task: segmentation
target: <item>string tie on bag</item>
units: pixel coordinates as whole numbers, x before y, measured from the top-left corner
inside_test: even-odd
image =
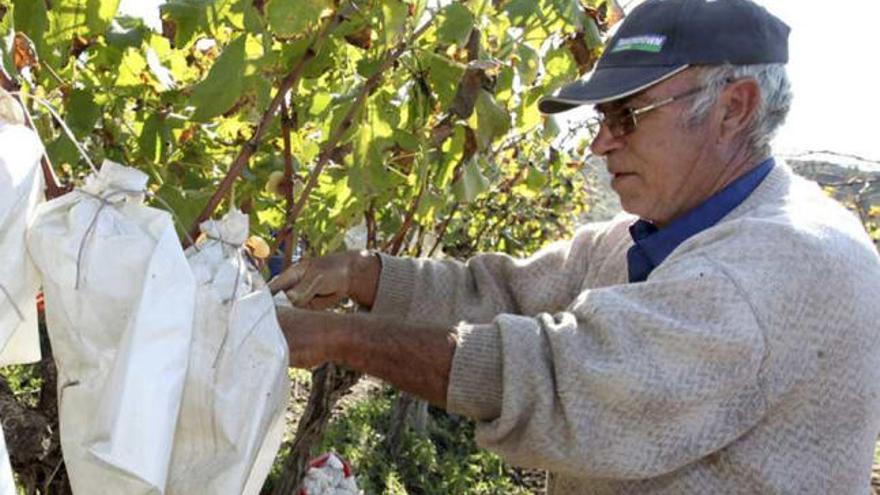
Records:
[[[142,194],[161,203],[171,215],[175,222],[183,231],[192,244],[195,245],[188,233],[183,229],[183,225],[178,216],[166,201],[157,195],[147,190],[132,190],[116,189],[103,196],[92,193],[82,189],[77,189],[76,191],[100,202],[101,204],[96,211],[84,235],[79,248],[77,257],[75,289],[79,290],[81,283],[81,268],[86,244],[95,231],[98,219],[101,213],[106,207],[119,203],[121,201],[113,201],[110,199],[121,195],[126,196],[138,195]]]
[[[209,239],[231,248],[233,249],[236,255],[235,257],[236,263],[236,277],[234,283],[232,295],[227,299],[223,301],[224,305],[234,301],[237,295],[237,292],[241,277],[243,266],[242,252],[243,248],[241,245],[224,240],[221,233],[216,236],[205,236]]]
[[[115,204],[109,199],[116,196],[127,195],[143,194],[144,191],[138,190],[115,190],[104,196],[94,194],[82,189],[77,189],[78,192],[101,202],[84,234],[78,250],[76,268],[76,274],[75,289],[79,291],[81,283],[81,274],[82,262],[86,244],[96,229],[98,219],[102,211],[108,206]]]

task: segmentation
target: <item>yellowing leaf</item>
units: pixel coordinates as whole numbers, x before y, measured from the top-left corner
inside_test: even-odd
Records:
[[[266,259],[270,256],[271,252],[270,248],[266,241],[262,237],[256,236],[250,236],[246,242],[245,246],[253,256],[259,259]]]
[[[608,12],[607,19],[607,25],[609,29],[619,22],[624,19],[625,13],[623,9],[619,4],[617,0],[606,0],[606,4]]]
[[[120,0],[89,0],[85,2],[87,7],[87,24],[93,34],[103,33],[107,28],[115,16],[119,8]]]
[[[137,50],[133,48],[129,48],[125,52],[120,65],[116,81],[116,86],[123,87],[134,87],[143,85],[144,82],[141,76],[143,72],[147,69],[147,62],[143,55]]]
[[[544,85],[548,93],[562,85],[573,81],[578,75],[577,65],[570,52],[564,48],[552,50],[547,54],[545,61],[545,76]]]

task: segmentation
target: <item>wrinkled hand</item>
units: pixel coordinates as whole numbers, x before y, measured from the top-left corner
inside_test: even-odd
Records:
[[[381,269],[379,259],[369,252],[352,251],[318,258],[303,259],[271,281],[269,285],[272,292],[284,291],[292,304],[298,307],[319,310],[330,308],[336,305],[344,298],[350,297],[362,306],[371,307],[375,296],[376,287]]]
[[[287,341],[290,352],[289,364],[294,367],[310,369],[323,364],[331,359],[331,350],[342,329],[343,320],[333,313],[312,311],[280,306],[276,306],[276,312],[280,326]]]

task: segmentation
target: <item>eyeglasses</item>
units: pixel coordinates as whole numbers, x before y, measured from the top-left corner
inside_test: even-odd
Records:
[[[604,124],[609,130],[612,136],[616,138],[620,138],[630,134],[636,130],[639,117],[651,111],[679,100],[696,94],[708,88],[708,86],[700,86],[639,108],[626,108],[615,110],[605,112],[597,109],[599,116],[593,119],[588,125],[593,131],[594,136],[598,131],[599,127]],[[724,81],[728,83],[733,81]]]

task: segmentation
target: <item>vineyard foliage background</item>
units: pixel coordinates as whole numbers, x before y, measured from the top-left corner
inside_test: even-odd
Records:
[[[161,8],[162,30],[152,30],[139,19],[118,16],[119,0],[0,0],[0,42],[3,86],[45,99],[58,110],[96,164],[106,158],[149,173],[154,206],[174,211],[184,243],[200,221],[236,206],[250,215],[252,230],[270,245],[270,266],[287,265],[293,258],[361,246],[406,255],[463,257],[489,249],[521,256],[570,233],[591,202],[582,171],[585,140],[582,133],[566,130],[537,111],[537,99],[590,70],[601,51],[605,33],[623,14],[614,0],[168,0]],[[290,432],[264,491],[287,495],[298,484],[305,460],[318,451],[337,449],[356,463],[367,493],[520,493],[541,485],[473,445],[470,425],[378,386],[331,425],[339,400],[361,377],[330,365],[311,373],[295,373]],[[5,369],[0,380],[0,416],[21,488],[25,493],[69,493],[58,442],[55,371],[46,339],[43,363]],[[60,184],[48,192],[55,196],[80,183],[89,170],[74,146],[44,108],[24,97]],[[877,238],[880,212],[872,202],[846,196]]]
[[[293,221],[309,252],[327,252],[341,247],[345,230],[365,222],[374,247],[426,248],[439,226],[452,217],[443,241],[455,251],[468,249],[487,222],[493,223],[478,244],[522,253],[568,229],[577,211],[576,166],[549,146],[559,129],[537,112],[536,99],[588,69],[601,46],[601,13],[584,9],[599,6],[577,0],[452,2],[442,7],[425,1],[377,0],[173,0],[162,6],[163,33],[152,32],[137,19],[113,17],[119,0],[7,0],[1,29],[25,33],[39,57],[39,65],[23,68],[24,89],[50,100],[62,113],[95,159],[107,158],[148,171],[154,191],[171,205],[185,226],[196,219],[240,153],[252,158],[233,189],[223,194],[224,209],[230,201],[251,214],[255,231],[268,239],[287,223],[286,191],[291,190],[294,201],[307,200]],[[85,171],[74,147],[44,112],[36,122],[63,182],[74,183]],[[252,139],[279,88],[299,68],[295,83],[285,95],[287,120],[270,114],[259,143]],[[283,134],[289,136],[292,178],[278,180],[287,159]],[[7,69],[14,74],[15,60],[7,60]]]
[[[148,172],[156,207],[172,209],[179,221],[182,239],[204,219],[235,206],[250,214],[253,231],[271,245],[275,261],[286,265],[294,256],[323,254],[357,245],[399,254],[464,257],[483,249],[522,255],[570,232],[587,203],[574,134],[561,136],[557,123],[539,115],[537,99],[589,70],[602,49],[602,34],[620,14],[617,4],[603,0],[170,0],[161,7],[162,32],[149,29],[140,19],[117,16],[119,0],[0,0],[4,86],[45,99],[58,110],[96,164],[107,158]],[[53,365],[49,356],[39,365],[6,370],[0,407],[16,471],[26,492],[63,493],[66,485],[58,447]],[[322,439],[334,405],[359,376],[327,366],[304,380],[312,390],[268,487],[287,494],[297,482],[301,465]],[[61,186],[48,192],[53,196],[79,184],[89,170],[51,115],[31,98],[24,98]],[[393,458],[426,450],[399,435],[414,401],[405,397],[380,403],[392,405]],[[455,444],[479,457],[469,439]],[[487,465],[501,466],[497,459],[486,457]]]

